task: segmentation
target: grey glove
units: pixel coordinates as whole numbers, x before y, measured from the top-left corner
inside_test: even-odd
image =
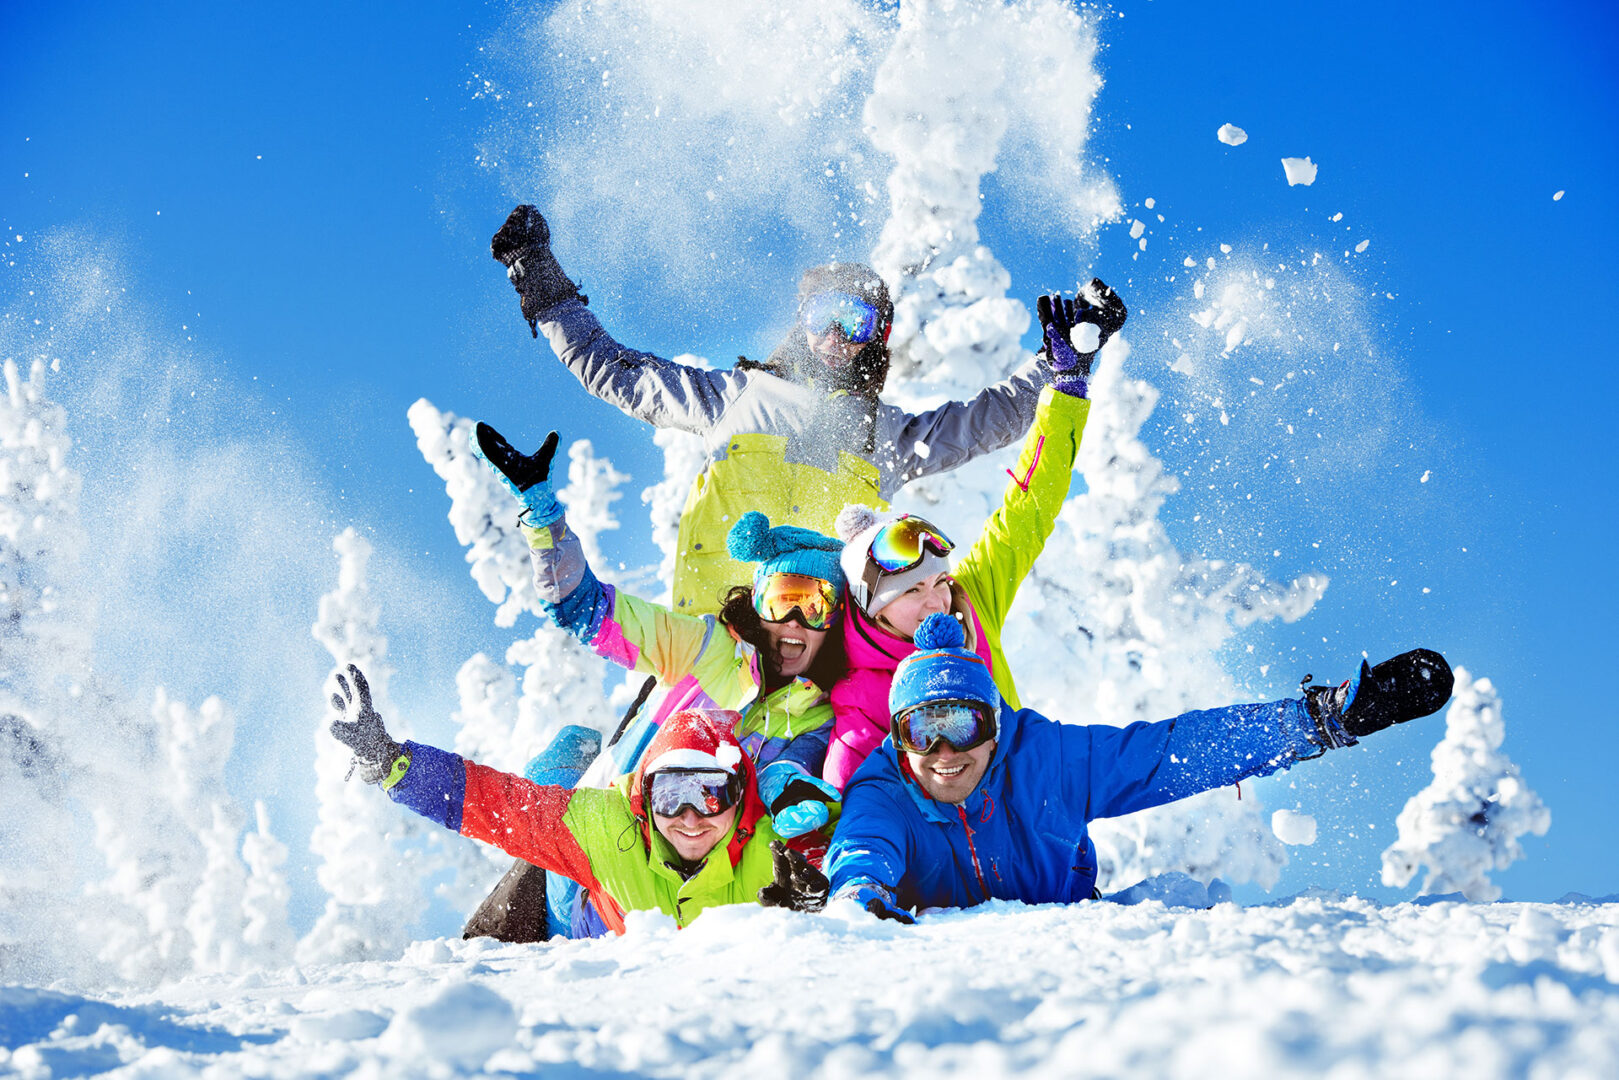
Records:
[[[375,784],[398,779],[390,775],[397,769],[401,777],[410,760],[401,746],[388,735],[381,716],[374,710],[367,681],[358,667],[350,663],[348,670],[354,689],[340,672],[336,677],[341,693],[334,693],[330,700],[340,715],[330,726],[332,736],[352,750],[354,757],[349,776],[358,768],[363,782]],[[347,719],[352,710],[354,720]]]
[[[550,229],[544,217],[534,206],[525,204],[515,208],[491,240],[491,256],[507,267],[508,276],[519,295],[523,315],[529,324],[533,335],[537,338],[537,323],[543,311],[564,300],[576,298],[588,304],[588,299],[579,293],[577,284],[565,275],[550,249]]]

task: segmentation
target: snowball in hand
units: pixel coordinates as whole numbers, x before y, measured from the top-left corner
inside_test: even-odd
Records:
[[[1289,186],[1302,185],[1309,186],[1315,181],[1318,167],[1307,156],[1302,158],[1281,158]]]
[[[1311,815],[1280,808],[1272,816],[1272,831],[1282,843],[1292,846],[1307,846],[1313,844],[1317,837],[1317,822]]]
[[[1095,351],[1100,345],[1100,329],[1098,325],[1088,322],[1079,322],[1072,327],[1069,334],[1069,340],[1073,347],[1078,353],[1083,354]]]
[[[1226,122],[1217,130],[1217,139],[1228,146],[1237,146],[1247,141],[1248,136],[1245,130]]]

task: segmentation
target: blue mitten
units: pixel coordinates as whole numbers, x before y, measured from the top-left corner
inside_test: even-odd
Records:
[[[851,883],[838,892],[834,899],[851,899],[881,920],[890,920],[913,926],[915,918],[895,904],[889,890],[869,880]]]
[[[760,771],[758,783],[761,799],[772,815],[774,828],[779,836],[789,839],[803,835],[825,826],[830,820],[829,803],[838,801],[840,796],[836,789],[826,781],[813,777],[796,762],[778,759]]]
[[[526,509],[526,523],[537,527],[552,524],[563,517],[563,508],[555,497],[549,474],[553,457],[558,444],[558,432],[552,431],[533,455],[523,455],[489,425],[480,422],[475,427],[471,440],[473,452],[492,469],[500,481]]]

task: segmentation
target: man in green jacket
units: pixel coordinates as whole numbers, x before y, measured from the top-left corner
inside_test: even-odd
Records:
[[[396,743],[389,737],[360,670],[351,664],[331,700],[340,715],[331,726],[332,735],[352,749],[363,780],[383,786],[390,798],[460,834],[482,840],[535,865],[564,875],[584,885],[609,928],[623,934],[626,910],[660,910],[684,927],[710,906],[760,901],[760,890],[772,884],[778,863],[801,878],[820,876],[786,853],[758,793],[753,765],[732,731],[738,714],[727,710],[687,710],[666,718],[635,772],[610,789],[573,789],[537,784],[416,742]]]

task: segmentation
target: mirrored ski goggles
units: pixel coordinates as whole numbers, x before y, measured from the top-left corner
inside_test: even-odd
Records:
[[[714,769],[660,769],[646,778],[646,800],[652,812],[662,817],[679,817],[688,806],[702,817],[716,816],[737,804],[743,791],[741,775]]]
[[[953,549],[953,543],[935,526],[921,518],[908,515],[903,515],[881,527],[874,536],[869,551],[870,560],[884,573],[893,573],[911,569],[922,561],[925,551],[930,549],[941,556],[948,556]]]
[[[970,750],[996,737],[997,725],[994,717],[983,705],[957,702],[938,702],[921,705],[892,720],[892,731],[896,744],[906,752],[924,755],[934,752],[942,740],[958,751]]]
[[[837,292],[824,292],[806,297],[800,304],[799,315],[807,334],[821,336],[836,326],[847,341],[854,344],[867,344],[878,334],[879,314],[875,305],[859,295]]]
[[[762,619],[771,622],[787,622],[795,612],[808,629],[825,630],[836,623],[841,611],[841,591],[829,581],[813,576],[788,573],[773,573],[754,588],[754,608]]]

